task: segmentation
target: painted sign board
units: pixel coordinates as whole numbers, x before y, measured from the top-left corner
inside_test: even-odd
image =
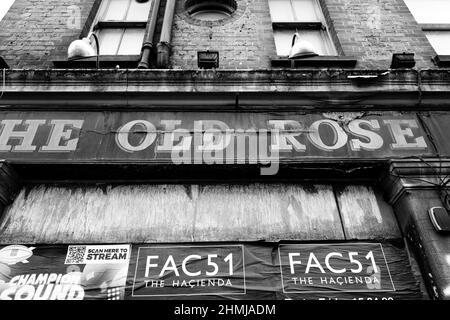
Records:
[[[357,242],[327,243],[262,243],[162,244],[120,245],[68,245],[38,246],[12,245],[0,247],[0,300],[66,300],[99,299],[119,300],[124,299],[191,299],[242,299],[265,300],[316,299],[373,299],[386,300],[423,298],[418,282],[412,273],[407,254],[402,245],[390,243],[361,243]]]
[[[299,161],[307,159],[350,158],[377,159],[418,155],[433,155],[434,151],[421,125],[416,113],[410,112],[398,113],[394,112],[364,113],[312,113],[304,114],[292,112],[269,113],[229,112],[206,113],[198,112],[45,112],[0,112],[0,157],[7,160],[40,161],[119,161],[185,164],[233,164],[258,163],[265,164],[271,161]]]

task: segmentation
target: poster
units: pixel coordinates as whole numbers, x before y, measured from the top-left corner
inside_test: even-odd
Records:
[[[94,299],[117,300],[123,299],[125,294],[125,287],[131,250],[130,245],[101,245],[53,246],[42,246],[36,247],[20,245],[10,245],[0,249],[0,300],[75,300]]]
[[[368,243],[364,245],[358,244],[337,244],[329,245],[305,244],[301,245],[291,244],[280,245],[278,250],[280,257],[280,263],[283,289],[283,293],[315,293],[339,291],[346,292],[393,292],[395,289],[381,244]]]
[[[77,300],[92,299],[115,300],[165,300],[169,299],[204,300],[231,299],[236,300],[315,300],[319,299],[374,300],[424,299],[419,283],[412,272],[407,253],[402,243],[351,242],[331,243],[281,243],[257,242],[250,243],[160,244],[72,245],[37,246],[25,245],[11,245],[0,247],[0,300]]]
[[[130,264],[126,299],[158,299],[215,300],[219,299],[240,300],[344,300],[370,299],[377,300],[422,299],[423,295],[420,289],[418,281],[412,273],[407,253],[402,243],[352,242],[330,243],[280,243],[261,242],[237,244],[186,244],[162,245],[156,244],[134,245]],[[289,253],[293,262],[294,274],[290,273]],[[224,260],[233,252],[232,262]],[[238,248],[242,248],[243,254],[241,259]],[[217,278],[222,278],[221,284],[217,284]],[[149,267],[145,278],[145,265]],[[232,280],[227,287],[227,279]],[[215,267],[214,263],[218,263],[217,272]],[[187,275],[185,270],[192,274]],[[296,278],[296,284],[292,278]]]
[[[139,247],[136,259],[136,265],[132,289],[132,297],[161,297],[211,295],[246,295],[244,264],[244,245],[226,245],[206,246],[157,246]]]

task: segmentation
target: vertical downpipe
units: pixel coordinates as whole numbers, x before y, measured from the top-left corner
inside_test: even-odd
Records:
[[[158,68],[162,68],[163,69],[168,68],[169,63],[170,47],[172,24],[174,15],[175,7],[175,0],[167,0],[161,34],[160,40],[157,46],[157,64]]]
[[[146,32],[143,44],[141,51],[141,59],[138,65],[138,69],[148,69],[150,66],[150,55],[153,48],[153,39],[155,31],[158,14],[159,9],[160,5],[160,0],[153,0],[152,8],[150,15],[150,20],[147,24]]]

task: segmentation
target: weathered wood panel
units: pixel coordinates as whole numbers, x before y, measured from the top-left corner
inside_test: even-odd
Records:
[[[392,209],[382,198],[380,194],[376,193],[372,187],[368,186],[359,186],[352,185],[341,188],[336,188],[336,192],[342,218],[345,233],[347,240],[354,239],[378,239],[399,238],[401,235],[395,216]]]
[[[121,242],[173,242],[278,239],[343,239],[343,232],[331,186],[269,185],[253,184],[251,185],[204,185],[200,186],[162,185],[136,185],[101,188],[69,188],[41,186],[21,191],[14,203],[6,211],[0,224],[0,243],[52,243]]]
[[[313,186],[289,185],[278,184],[274,185],[253,184],[251,185],[213,185],[205,186],[198,199],[195,224],[195,239],[204,241],[213,238],[220,240],[261,239],[267,240],[286,239],[318,240],[329,239],[343,239],[344,237],[338,211],[331,186],[317,185]]]
[[[143,242],[166,241],[191,241],[191,227],[194,216],[194,205],[186,192],[184,186],[168,185],[162,185],[154,186],[129,186],[109,187],[105,189],[97,188],[52,188],[40,187],[31,189],[28,194],[23,189],[13,205],[8,209],[0,226],[0,237],[2,242],[13,243],[21,242],[25,243],[92,242]]]

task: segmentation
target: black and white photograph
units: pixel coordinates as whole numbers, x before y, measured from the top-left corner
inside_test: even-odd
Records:
[[[162,319],[287,319],[307,305],[330,312],[330,306],[345,305],[347,309],[375,302],[379,310],[402,301],[450,301],[450,0],[0,0],[0,309],[20,306],[13,300],[50,301],[67,309],[94,300],[104,307],[139,308],[145,304]]]

